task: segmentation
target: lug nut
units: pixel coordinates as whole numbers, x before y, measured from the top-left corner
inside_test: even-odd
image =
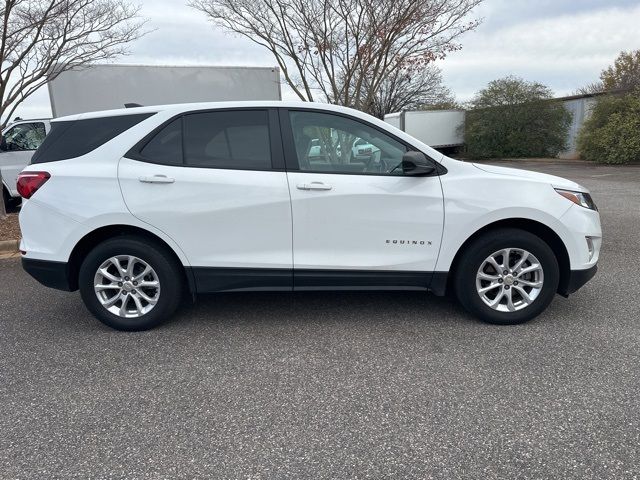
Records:
[[[506,285],[504,286],[505,290],[509,290],[510,288],[510,286],[508,285]]]
[[[118,286],[121,287],[123,286],[123,283],[122,282],[118,282]]]
[[[125,281],[129,281],[129,277],[126,276],[125,279]]]
[[[498,283],[503,283],[503,279],[501,277],[499,280],[498,278]]]
[[[518,281],[514,281],[514,285],[518,285],[519,282]]]
[[[504,270],[503,273],[505,275],[507,275],[509,273],[508,270]]]
[[[136,282],[135,280],[133,283],[134,286],[137,286],[138,284],[137,280]]]

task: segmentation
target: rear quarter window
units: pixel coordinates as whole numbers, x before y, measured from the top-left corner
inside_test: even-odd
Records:
[[[143,114],[136,114],[56,122],[52,123],[51,130],[32,158],[31,163],[33,164],[50,162],[69,159],[84,155],[92,151],[139,123],[155,114],[153,112]]]

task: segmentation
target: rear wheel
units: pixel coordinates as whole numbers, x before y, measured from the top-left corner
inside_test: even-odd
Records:
[[[80,268],[79,279],[80,293],[85,304],[95,317],[108,326],[120,330],[144,330],[152,328],[169,318],[175,311],[181,299],[183,276],[179,266],[171,254],[163,248],[140,237],[124,236],[107,240],[97,246],[88,254]]]
[[[508,325],[522,323],[532,319],[545,310],[552,300],[557,290],[559,279],[559,269],[557,259],[548,244],[538,237],[526,231],[515,229],[501,229],[486,233],[474,241],[465,251],[459,261],[455,279],[455,288],[458,299],[467,310],[482,320],[491,323]]]

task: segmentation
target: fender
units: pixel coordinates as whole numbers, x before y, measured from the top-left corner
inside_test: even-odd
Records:
[[[436,272],[446,272],[450,270],[453,260],[464,243],[477,232],[494,223],[506,220],[528,220],[540,223],[550,228],[559,236],[569,253],[571,264],[578,263],[578,259],[571,257],[572,251],[569,247],[571,243],[571,237],[568,230],[559,219],[546,212],[537,209],[517,207],[513,208],[509,207],[492,211],[482,216],[462,222],[458,220],[448,220],[454,215],[445,216],[445,227],[443,231],[442,247],[436,265]],[[570,204],[567,209],[571,208]]]

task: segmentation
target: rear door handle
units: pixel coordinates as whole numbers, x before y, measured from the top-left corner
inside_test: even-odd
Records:
[[[333,186],[325,184],[321,182],[312,182],[308,184],[298,184],[297,187],[300,190],[320,190],[324,191],[331,190]]]
[[[172,178],[168,177],[165,175],[155,175],[151,176],[145,176],[139,177],[139,181],[143,183],[149,183],[168,184],[173,183],[176,181]]]

